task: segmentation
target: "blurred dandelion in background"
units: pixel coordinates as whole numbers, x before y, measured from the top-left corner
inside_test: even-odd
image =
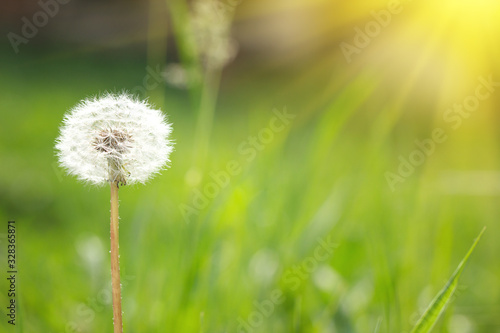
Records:
[[[236,55],[238,49],[237,42],[231,36],[232,18],[231,11],[227,10],[222,2],[217,0],[196,0],[193,4],[191,17],[192,27],[196,43],[199,56],[207,70],[216,70],[225,67]]]

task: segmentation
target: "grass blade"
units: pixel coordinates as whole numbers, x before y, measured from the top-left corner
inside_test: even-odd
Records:
[[[458,284],[459,278],[471,254],[475,248],[486,228],[483,228],[479,235],[475,240],[473,244],[465,256],[460,263],[455,271],[442,290],[437,295],[430,304],[413,329],[410,333],[425,333],[430,332],[439,318],[455,291]]]

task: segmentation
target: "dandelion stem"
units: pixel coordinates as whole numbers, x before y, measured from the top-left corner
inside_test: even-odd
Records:
[[[119,262],[119,232],[118,227],[119,223],[118,206],[118,181],[114,182],[110,182],[111,192],[111,224],[110,228],[111,248],[111,264],[112,286],[113,312],[114,333],[123,333],[122,322],[121,295],[120,273]]]

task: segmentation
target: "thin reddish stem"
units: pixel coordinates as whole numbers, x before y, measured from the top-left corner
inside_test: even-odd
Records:
[[[123,333],[122,319],[121,298],[120,268],[119,265],[119,226],[118,203],[118,182],[110,182],[111,192],[111,224],[110,228],[111,250],[111,264],[112,286],[113,313],[114,333]]]

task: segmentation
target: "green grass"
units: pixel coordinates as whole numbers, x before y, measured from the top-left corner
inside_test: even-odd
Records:
[[[383,174],[396,169],[398,155],[412,152],[415,138],[426,138],[435,126],[444,126],[430,114],[411,112],[405,106],[385,107],[378,97],[385,92],[376,73],[367,74],[356,80],[320,86],[302,79],[308,71],[298,67],[284,73],[270,73],[233,68],[224,75],[205,169],[199,189],[211,181],[208,173],[223,170],[231,159],[241,162],[242,170],[198,214],[185,221],[178,206],[192,203],[194,189],[186,185],[185,176],[191,166],[197,112],[191,109],[187,93],[163,87],[151,92],[151,101],[165,110],[174,126],[175,148],[171,168],[146,186],[124,187],[120,192],[120,242],[125,332],[236,332],[239,318],[246,319],[278,289],[282,292],[282,299],[254,332],[375,332],[408,332],[460,260],[473,238],[484,225],[489,229],[462,275],[455,298],[433,332],[493,332],[499,328],[500,265],[495,254],[500,252],[498,195],[447,194],[440,186],[440,175],[449,170],[498,169],[498,144],[491,139],[486,116],[477,115],[460,131],[454,132],[421,167],[392,193]],[[0,134],[0,222],[15,218],[18,224],[19,300],[18,318],[27,333],[70,332],[73,324],[79,332],[110,332],[112,328],[109,257],[109,189],[85,186],[54,169],[53,143],[64,112],[83,98],[109,89],[130,89],[143,81],[145,63],[137,59],[116,59],[78,54],[54,57],[2,56],[13,64],[2,73],[0,84],[3,125]],[[240,144],[269,125],[273,108],[286,108],[297,117],[250,161],[237,151]],[[313,255],[319,240],[329,235],[337,246],[332,254],[292,288],[285,275]],[[452,331],[465,321],[473,330]],[[10,332],[5,320],[0,320],[1,331]],[[334,79],[318,74],[318,83]],[[7,304],[5,293],[1,292],[0,304]],[[5,264],[2,243],[1,268]]]
[[[458,282],[468,260],[478,243],[485,230],[484,227],[465,256],[460,263],[457,268],[441,291],[436,296],[419,320],[413,329],[411,333],[425,333],[430,332],[445,310],[446,307],[452,299],[458,286]]]

